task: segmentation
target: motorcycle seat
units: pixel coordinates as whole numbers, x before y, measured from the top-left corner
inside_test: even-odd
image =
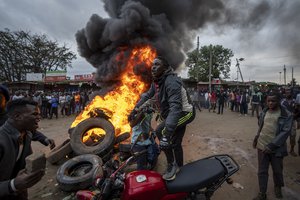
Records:
[[[177,174],[175,179],[171,181],[166,181],[166,186],[169,192],[172,193],[187,192],[187,193],[199,190],[209,186],[215,182],[216,182],[221,178],[226,175],[226,172],[219,160],[213,159],[204,159],[196,161],[187,164],[183,166]]]

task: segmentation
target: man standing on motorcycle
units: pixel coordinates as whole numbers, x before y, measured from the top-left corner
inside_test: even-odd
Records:
[[[280,99],[279,94],[271,93],[267,97],[267,107],[261,113],[259,119],[259,128],[257,134],[254,139],[253,144],[253,148],[257,148],[258,156],[258,175],[259,187],[260,191],[258,195],[254,200],[266,200],[267,198],[266,194],[268,182],[268,175],[269,165],[271,164],[273,172],[274,190],[276,198],[283,198],[281,189],[284,185],[283,174],[283,157],[288,155],[287,150],[287,146],[286,141],[290,134],[292,126],[293,119],[292,115],[285,107],[280,105]]]
[[[182,140],[186,129],[186,125],[195,119],[195,110],[193,107],[186,90],[183,86],[182,80],[175,74],[165,58],[159,56],[154,59],[152,68],[151,69],[153,80],[149,90],[143,94],[135,109],[131,113],[132,116],[144,102],[153,97],[156,99],[160,113],[160,117],[162,121],[158,126],[156,130],[156,134],[160,141],[160,147],[165,153],[167,159],[168,165],[166,173],[162,174],[165,180],[171,180],[175,179],[176,175],[183,163],[183,157]]]

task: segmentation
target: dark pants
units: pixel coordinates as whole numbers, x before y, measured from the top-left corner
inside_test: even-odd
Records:
[[[219,104],[218,102],[218,114],[223,114],[224,104],[224,102],[220,102]]]
[[[230,110],[233,111],[234,111],[235,101],[236,100],[230,100]]]
[[[42,111],[41,109],[42,115],[43,118],[47,118],[48,117],[47,106],[48,105],[42,105]]]
[[[267,189],[268,181],[269,173],[268,175],[269,165],[271,164],[273,175],[274,186],[276,187],[280,187],[284,186],[283,173],[283,157],[276,157],[275,154],[267,154],[258,149],[258,177],[260,192],[265,193],[266,193]]]
[[[147,168],[147,154],[143,154],[143,155],[138,156],[137,160],[136,158],[137,166],[137,170],[146,170]],[[133,152],[140,152],[148,148],[146,147],[148,146],[138,145],[137,144],[133,146],[132,149]]]
[[[194,107],[198,109],[200,112],[201,110],[201,108],[198,101],[193,101],[193,103]]]
[[[252,103],[251,107],[252,105],[252,116],[254,116],[254,110],[256,113],[256,117],[259,117],[259,103],[255,104],[257,103]]]
[[[67,108],[65,103],[62,103],[61,106],[61,111],[60,109],[61,115],[67,115]]]
[[[140,152],[147,149],[147,154],[144,154],[138,157],[137,160],[137,170],[141,170],[152,169],[155,165],[159,154],[159,150],[157,145],[153,139],[152,144],[148,145],[140,145],[136,144],[132,147],[132,151],[135,152]],[[148,165],[149,163],[149,167]]]
[[[175,156],[176,162],[179,167],[183,166],[183,157],[182,140],[185,133],[186,127],[186,125],[192,121],[195,117],[195,108],[194,108],[192,113],[183,113],[179,121],[174,133],[171,137],[172,144],[172,148],[165,150],[164,150],[167,160],[168,164],[172,164],[174,161],[174,156],[175,154]],[[163,122],[159,124],[156,130],[156,134],[159,139],[163,138],[162,137],[165,133],[165,121],[163,121]],[[172,154],[174,150],[174,155]]]
[[[51,120],[53,116],[53,113],[56,117],[57,120],[58,116],[58,108],[56,107],[51,107],[51,111],[50,118]]]
[[[240,104],[241,103],[237,102],[235,104],[235,111],[238,112],[240,111]]]
[[[241,103],[240,106],[240,113],[243,114],[248,114],[248,105],[245,101],[245,103]]]

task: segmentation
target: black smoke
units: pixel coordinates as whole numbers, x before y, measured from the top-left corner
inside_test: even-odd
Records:
[[[80,55],[86,58],[97,70],[97,80],[103,84],[110,85],[118,81],[119,75],[124,69],[124,64],[126,60],[126,52],[121,61],[117,62],[115,58],[120,48],[128,48],[128,52],[132,46],[140,44],[149,44],[157,50],[158,54],[166,57],[170,64],[174,69],[178,68],[185,58],[184,52],[190,50],[195,42],[195,32],[204,28],[208,25],[213,25],[216,30],[224,30],[229,27],[237,29],[241,31],[241,35],[246,41],[250,41],[255,38],[255,33],[264,27],[271,17],[276,18],[276,25],[280,26],[288,22],[292,14],[297,16],[297,22],[299,28],[299,3],[295,0],[291,0],[296,7],[290,9],[294,12],[281,14],[280,9],[287,6],[290,1],[280,0],[171,0],[103,0],[105,9],[110,18],[103,18],[94,13],[85,27],[76,33],[76,38]],[[294,49],[299,43],[291,46]],[[136,72],[145,72],[137,69]]]

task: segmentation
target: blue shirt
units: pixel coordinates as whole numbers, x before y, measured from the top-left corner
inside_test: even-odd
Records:
[[[151,125],[152,113],[150,114],[145,113],[145,117],[136,125],[132,128],[132,133],[131,142],[133,145],[138,138],[142,134],[146,134],[148,135],[151,129]],[[146,146],[151,144],[151,142],[149,138],[143,141],[139,141],[135,144]]]
[[[55,108],[58,107],[58,99],[54,97],[52,98],[51,99],[51,107]]]

